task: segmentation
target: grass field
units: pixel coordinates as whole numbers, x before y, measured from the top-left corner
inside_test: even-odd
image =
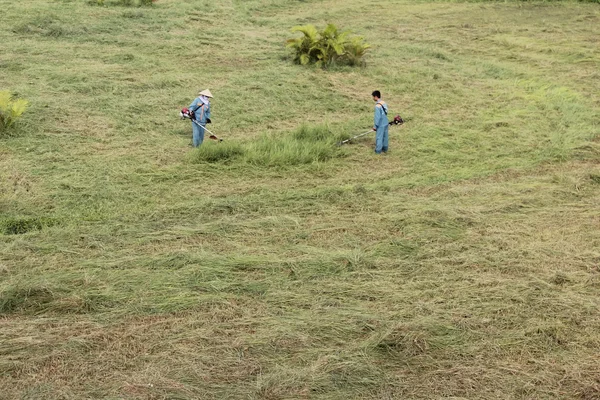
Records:
[[[109,0],[101,7],[85,0],[0,0],[0,85],[32,103],[18,130],[0,136],[0,399],[600,399],[600,5],[575,2],[481,2],[469,3],[345,0],[159,0],[151,7],[126,7]],[[338,67],[327,71],[293,65],[284,46],[293,25],[332,23],[362,36],[372,45],[365,68]],[[364,132],[372,125],[373,89],[381,90],[392,114],[400,113],[408,123],[390,129],[390,154],[373,155],[372,136],[338,149],[336,139]],[[177,115],[205,87],[213,92],[213,129],[225,142],[206,142],[200,150],[191,149],[191,125]]]

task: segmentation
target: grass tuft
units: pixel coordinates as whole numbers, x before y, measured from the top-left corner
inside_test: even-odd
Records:
[[[189,156],[189,161],[193,163],[214,163],[235,161],[256,166],[272,167],[295,166],[305,164],[324,162],[336,157],[343,157],[345,153],[335,145],[340,139],[340,135],[336,135],[326,126],[315,126],[301,125],[296,131],[280,134],[263,134],[254,140],[240,143],[226,141],[218,143],[207,142]]]
[[[55,38],[78,36],[83,35],[87,33],[87,28],[84,26],[79,26],[71,22],[66,22],[61,18],[51,14],[46,15],[39,15],[30,19],[28,22],[21,23],[13,28],[13,32],[22,35],[36,35]]]
[[[0,219],[0,232],[1,232],[7,235],[17,235],[26,233],[32,231],[38,230],[55,225],[57,222],[55,219],[47,217],[22,217],[20,218],[17,217],[11,218]]]
[[[0,293],[0,314],[5,314],[20,311],[36,312],[46,309],[51,302],[55,299],[54,291],[45,286],[33,286],[25,288],[16,287],[12,286]]]
[[[331,143],[326,142],[297,140],[292,137],[279,137],[275,135],[265,135],[260,136],[256,141],[249,144],[248,151],[245,160],[249,163],[254,165],[271,167],[292,166],[326,161],[340,154],[339,150]]]
[[[239,158],[245,154],[246,150],[241,144],[230,141],[218,142],[206,141],[202,146],[190,153],[188,157],[189,161],[193,163],[200,163],[204,162],[209,163],[228,162]]]

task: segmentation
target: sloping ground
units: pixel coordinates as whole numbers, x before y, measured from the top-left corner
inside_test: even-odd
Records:
[[[600,235],[599,52],[600,8],[592,3],[418,3],[346,1],[159,1],[152,9],[115,6],[108,0],[105,8],[80,1],[4,3],[0,21],[0,83],[32,101],[30,116],[14,136],[0,138],[0,393],[8,399],[317,398],[321,399],[518,398],[600,399]],[[197,164],[188,146],[190,126],[176,119],[177,108],[187,105],[201,86],[214,92],[214,130],[230,142],[256,143],[264,132],[283,137],[303,123],[326,124],[333,134],[363,131],[371,122],[370,92],[377,87],[408,123],[392,130],[391,153],[382,158],[371,154],[370,138],[340,150],[340,157],[308,164],[257,165],[240,160]],[[291,65],[282,46],[293,24],[334,22],[365,36],[374,46],[365,69],[314,70]]]

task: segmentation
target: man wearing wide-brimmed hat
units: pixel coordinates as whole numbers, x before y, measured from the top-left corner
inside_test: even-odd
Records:
[[[193,134],[193,146],[198,147],[203,143],[205,128],[206,124],[211,122],[210,117],[210,104],[209,99],[213,97],[209,89],[205,89],[198,93],[199,96],[195,99],[189,107],[193,120],[192,122]]]

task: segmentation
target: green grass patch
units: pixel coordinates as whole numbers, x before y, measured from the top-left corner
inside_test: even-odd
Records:
[[[346,153],[336,145],[346,136],[333,133],[327,126],[312,126],[303,125],[292,133],[276,134],[263,134],[254,140],[237,143],[233,142],[225,142],[213,143],[208,141],[190,155],[189,160],[193,163],[229,163],[233,161],[263,167],[282,167],[325,162],[333,158],[344,157]]]
[[[0,231],[6,235],[17,235],[27,233],[27,232],[40,230],[45,227],[49,227],[57,224],[57,222],[54,218],[46,217],[14,217],[12,218],[4,218],[0,219]]]
[[[214,143],[210,141],[206,141],[199,149],[193,151],[188,158],[193,163],[199,163],[203,162],[210,163],[226,162],[238,159],[245,155],[246,150],[242,144],[234,142],[224,142]]]

